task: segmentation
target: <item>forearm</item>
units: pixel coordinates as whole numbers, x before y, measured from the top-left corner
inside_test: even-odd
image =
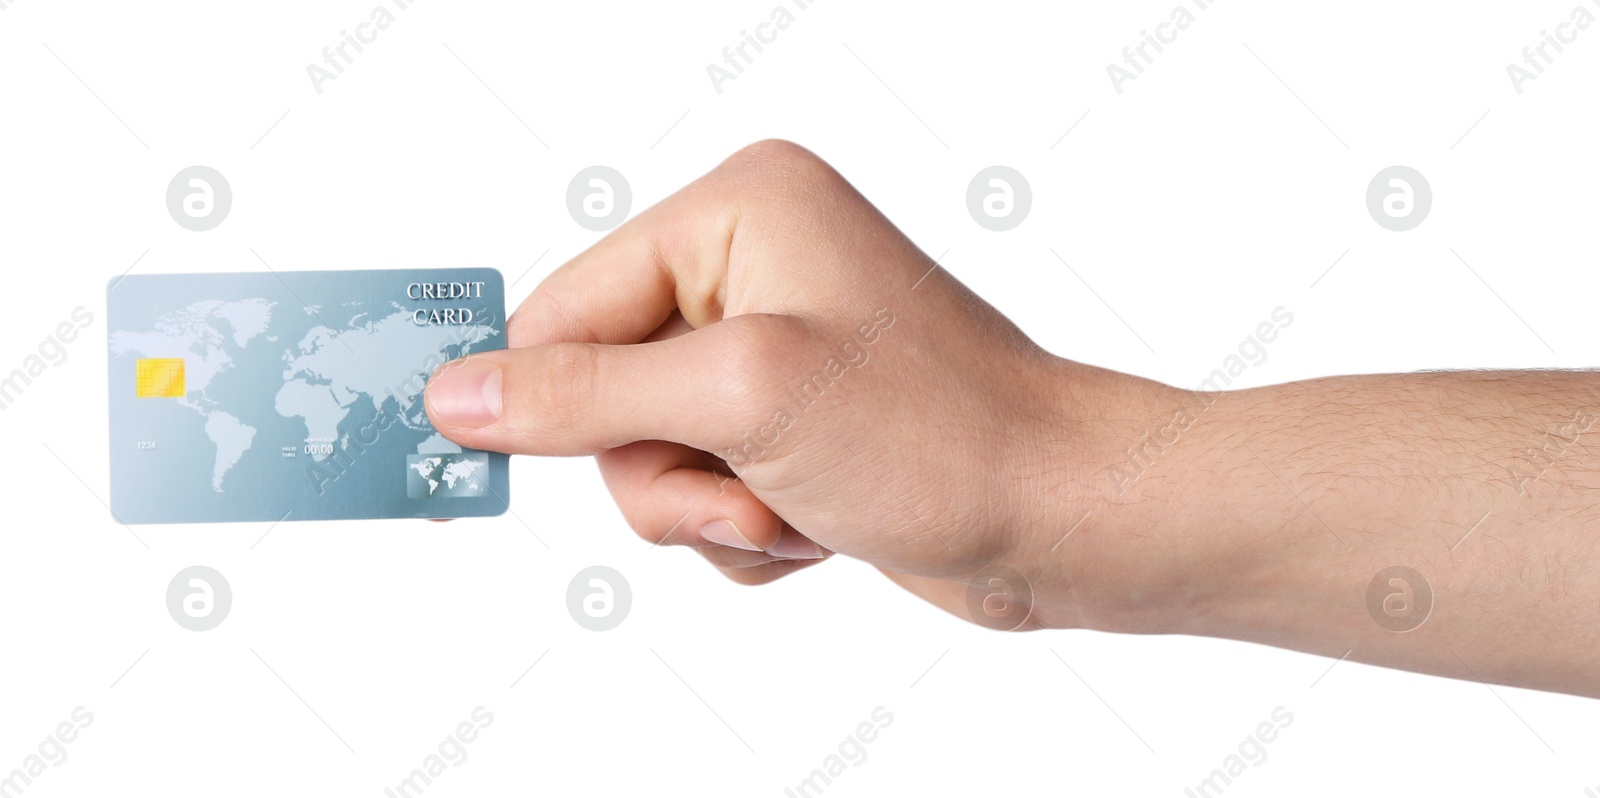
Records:
[[[1090,485],[1076,505],[1091,516],[1058,555],[1074,552],[1123,585],[1078,594],[1075,603],[1090,624],[1133,631],[1181,632],[1247,640],[1442,675],[1600,696],[1600,439],[1600,374],[1500,372],[1343,377],[1210,395],[1125,385],[1100,427],[1109,431],[1103,466],[1083,469]],[[1145,414],[1144,429],[1127,425],[1129,414]]]

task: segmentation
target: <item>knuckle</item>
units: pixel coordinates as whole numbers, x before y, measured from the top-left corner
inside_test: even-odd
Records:
[[[764,585],[773,581],[781,575],[769,572],[765,566],[737,568],[713,564],[720,573],[735,584],[746,587],[756,587]]]
[[[784,139],[771,138],[758,141],[744,147],[733,156],[733,160],[791,166],[806,162],[820,160],[811,151],[800,145]]]
[[[647,519],[637,514],[624,515],[628,525],[638,538],[653,545],[676,545],[678,541],[670,540],[674,535],[675,529],[664,527],[656,523],[651,519]]]
[[[563,430],[584,419],[595,405],[598,380],[599,352],[594,346],[582,343],[558,343],[550,346],[532,377],[535,383],[528,387],[527,395],[533,398],[533,423],[539,428],[549,430]]]
[[[810,150],[787,140],[767,139],[746,146],[727,160],[726,166],[733,171],[740,182],[748,185],[752,183],[763,187],[766,193],[784,197],[790,197],[813,193],[821,185],[842,179],[832,167]]]
[[[540,345],[552,340],[562,340],[560,336],[570,336],[573,340],[590,332],[573,323],[545,283],[534,289],[520,307],[509,316],[506,325],[507,343],[512,349]]]

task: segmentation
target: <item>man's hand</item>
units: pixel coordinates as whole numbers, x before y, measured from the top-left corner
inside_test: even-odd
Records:
[[[1425,374],[1338,378],[1209,395],[1189,392],[1051,357],[930,260],[825,163],[792,144],[758,143],[622,227],[550,276],[509,321],[510,350],[475,355],[442,368],[427,387],[427,411],[440,432],[463,445],[527,455],[596,455],[608,485],[632,527],[648,540],[694,547],[737,582],[761,584],[839,552],[874,564],[903,587],[962,617],[1002,628],[1076,627],[1230,637],[1420,671],[1600,697],[1600,448],[1600,378],[1586,373]]]
[[[997,312],[936,266],[841,177],[813,154],[785,142],[763,142],[745,149],[704,177],[631,221],[554,273],[531,294],[509,322],[509,350],[472,356],[441,369],[427,388],[427,408],[437,429],[462,445],[523,454],[597,456],[606,482],[632,527],[647,540],[694,547],[730,577],[745,584],[764,583],[839,552],[876,564],[905,587],[966,618],[967,581],[987,565],[1013,558],[1042,519],[1039,496],[1070,480],[1075,466],[1060,445],[1072,436],[1074,397],[1093,388],[1090,370],[1078,367],[1076,380]]]

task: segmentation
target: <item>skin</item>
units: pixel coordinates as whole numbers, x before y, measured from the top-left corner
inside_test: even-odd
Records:
[[[1590,373],[1494,372],[1339,377],[1247,390],[1199,394],[1065,360],[1047,353],[925,255],[826,163],[793,143],[754,144],[609,235],[545,279],[508,322],[509,350],[475,355],[440,368],[426,390],[428,414],[441,433],[464,446],[542,456],[593,456],[627,521],[647,541],[692,547],[735,582],[760,585],[841,553],[873,564],[903,588],[958,616],[1001,629],[1075,628],[1228,637],[1433,674],[1600,697],[1600,459],[1600,378]],[[1394,565],[1412,569],[1393,579],[1374,579]]]

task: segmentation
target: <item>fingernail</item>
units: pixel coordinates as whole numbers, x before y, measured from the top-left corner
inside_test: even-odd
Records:
[[[709,523],[702,527],[700,533],[702,538],[713,543],[734,548],[751,551],[761,551],[760,547],[752,543],[742,535],[735,524],[727,520],[718,520]]]
[[[503,410],[501,369],[495,364],[470,358],[445,365],[431,377],[426,388],[426,403],[436,423],[465,428],[479,428],[492,423],[499,418]]]
[[[802,535],[785,530],[779,540],[765,552],[773,556],[788,559],[822,559],[826,554],[819,545]]]

